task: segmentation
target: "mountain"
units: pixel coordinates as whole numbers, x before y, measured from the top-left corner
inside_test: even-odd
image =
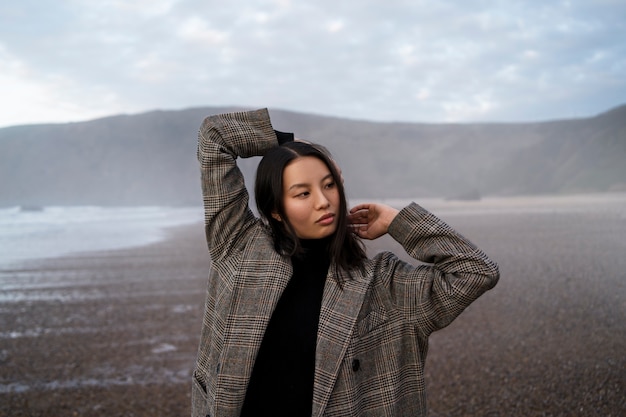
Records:
[[[404,198],[592,192],[626,189],[626,104],[594,117],[531,123],[428,124],[420,123],[384,123],[345,119],[277,110],[270,110],[275,129],[295,132],[298,137],[323,144],[331,150],[342,169],[349,198]],[[201,205],[199,172],[196,156],[197,131],[206,115],[244,109],[211,107],[115,116],[78,123],[14,126],[0,129],[0,206],[76,205]],[[258,158],[240,161],[250,185]]]

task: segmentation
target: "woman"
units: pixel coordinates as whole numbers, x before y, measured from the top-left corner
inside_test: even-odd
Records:
[[[212,262],[197,364],[193,377],[192,416],[426,416],[424,369],[429,334],[447,325],[475,299],[495,285],[499,277],[498,267],[484,253],[439,219],[415,203],[399,211],[383,204],[361,204],[348,211],[340,172],[326,152],[318,146],[293,141],[293,135],[273,131],[267,109],[206,117],[199,134],[198,156],[201,167],[207,241]],[[368,260],[359,239],[374,239],[388,232],[412,257],[429,265],[412,266],[385,251]],[[260,218],[256,218],[248,207],[248,194],[236,161],[238,157],[264,156],[258,168],[255,192]]]

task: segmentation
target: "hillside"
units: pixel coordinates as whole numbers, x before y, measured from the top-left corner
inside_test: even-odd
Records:
[[[453,197],[475,192],[485,195],[597,192],[626,189],[626,105],[590,118],[531,123],[437,124],[405,123],[377,123],[274,110],[270,110],[274,127],[279,130],[296,132],[296,136],[326,145],[333,152],[343,171],[349,196],[355,198],[388,198]],[[135,115],[123,115],[76,123],[17,126],[0,129],[0,206],[31,205],[195,205],[201,203],[199,173],[195,156],[198,127],[206,115],[236,110],[232,108],[195,108],[178,111],[156,111]],[[241,161],[248,179],[252,179],[257,159]]]

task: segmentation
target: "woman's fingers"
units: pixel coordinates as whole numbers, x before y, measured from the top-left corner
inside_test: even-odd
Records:
[[[349,221],[353,224],[363,224],[368,222],[369,213],[367,209],[352,209],[349,214],[348,217]]]
[[[354,206],[350,211],[350,213],[356,213],[363,210],[369,210],[370,204],[368,203],[364,203]]]

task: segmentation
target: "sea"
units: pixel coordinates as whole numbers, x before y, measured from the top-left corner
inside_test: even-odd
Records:
[[[75,253],[128,248],[151,244],[164,239],[168,227],[201,222],[203,218],[202,207],[170,207],[154,206],[132,207],[68,206],[48,206],[44,207],[16,207],[0,208],[0,268],[9,266],[18,262],[36,259],[52,258]]]

